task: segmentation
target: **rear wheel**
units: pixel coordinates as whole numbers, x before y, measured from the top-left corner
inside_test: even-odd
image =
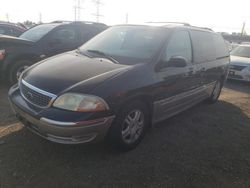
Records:
[[[149,113],[147,108],[145,104],[141,102],[137,101],[136,101],[125,106],[117,116],[109,132],[109,139],[113,145],[117,148],[124,150],[130,150],[134,148],[140,143],[143,138],[145,134],[146,128],[148,127],[149,123]]]
[[[14,85],[18,80],[24,70],[27,69],[31,64],[32,66],[32,62],[27,60],[22,60],[24,61],[19,61],[15,63],[11,68],[10,66],[8,77],[8,82],[10,85]]]
[[[208,100],[208,103],[212,104],[216,102],[217,102],[221,92],[222,88],[222,86],[223,86],[221,81],[218,80],[215,84],[213,91],[210,96]]]

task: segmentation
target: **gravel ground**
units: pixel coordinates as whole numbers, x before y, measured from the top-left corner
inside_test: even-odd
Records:
[[[105,187],[109,188],[114,187],[153,187],[208,188],[250,188],[250,84],[235,82],[229,82],[225,87],[218,103],[212,105],[200,104],[155,126],[146,136],[142,143],[135,150],[125,153],[116,152],[105,143],[93,145],[60,145],[45,140],[29,132],[20,124],[16,120],[9,107],[7,97],[7,89],[0,88],[0,188],[19,187],[41,188],[58,187]]]

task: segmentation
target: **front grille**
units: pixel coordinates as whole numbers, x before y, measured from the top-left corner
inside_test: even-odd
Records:
[[[233,70],[241,71],[242,70],[248,66],[236,65],[230,65],[230,69]]]
[[[50,103],[53,99],[53,94],[49,94],[49,96],[46,91],[42,92],[42,90],[36,88],[30,85],[24,81],[22,81],[20,85],[20,90],[22,95],[25,99],[26,100],[31,103],[40,107],[48,107]]]

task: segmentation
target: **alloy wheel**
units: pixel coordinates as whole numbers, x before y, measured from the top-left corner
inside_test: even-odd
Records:
[[[143,112],[139,110],[134,110],[129,113],[128,114],[125,119],[122,125],[122,137],[125,143],[126,143],[130,144],[135,142],[141,135],[143,131],[143,129],[145,125],[145,121]]]

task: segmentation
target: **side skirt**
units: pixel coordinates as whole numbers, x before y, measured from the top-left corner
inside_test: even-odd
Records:
[[[208,98],[211,94],[213,90],[214,86],[216,82],[211,83],[200,87],[180,94],[164,99],[157,101],[156,100],[153,104],[153,113],[152,124],[154,124],[164,120],[177,114],[188,109],[193,106]]]

